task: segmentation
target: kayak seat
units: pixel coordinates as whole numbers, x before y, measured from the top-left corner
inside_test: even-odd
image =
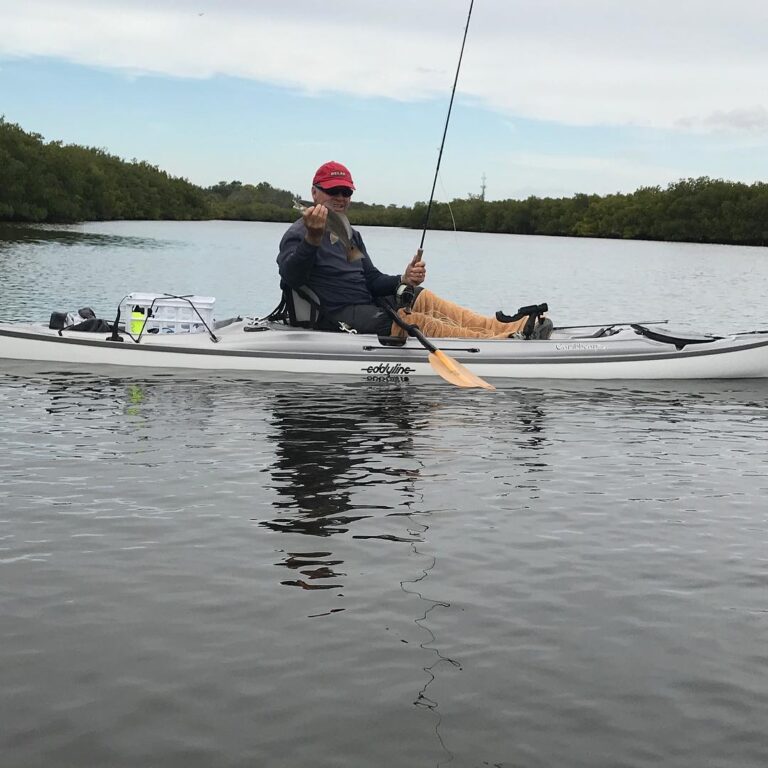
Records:
[[[631,324],[631,327],[635,332],[652,340],[665,343],[672,344],[679,350],[690,344],[708,343],[723,338],[718,336],[710,335],[679,335],[663,330],[656,328],[652,328],[638,324]]]
[[[288,324],[295,327],[312,328],[317,328],[317,324],[321,314],[321,308],[319,299],[313,290],[305,285],[298,288],[293,288],[282,282],[281,287],[287,315]]]
[[[342,330],[348,330],[346,324],[330,316],[324,310],[316,293],[309,286],[292,287],[282,282],[283,300],[280,305],[284,307],[284,314],[287,318],[288,324],[294,327],[299,327],[322,331],[338,332]],[[398,346],[405,343],[405,338],[383,336],[379,339],[383,345]]]

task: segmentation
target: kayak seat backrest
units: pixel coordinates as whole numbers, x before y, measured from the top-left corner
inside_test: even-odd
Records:
[[[306,286],[293,288],[283,283],[282,288],[288,314],[288,319],[291,326],[310,328],[316,328],[321,312],[319,299],[313,290]]]

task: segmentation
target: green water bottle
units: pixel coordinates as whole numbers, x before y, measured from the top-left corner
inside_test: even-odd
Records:
[[[133,307],[131,314],[130,331],[132,335],[140,335],[143,329],[145,322],[145,309],[142,307],[137,305]]]

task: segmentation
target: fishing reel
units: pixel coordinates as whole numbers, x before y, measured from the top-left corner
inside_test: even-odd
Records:
[[[403,309],[410,310],[412,307],[416,297],[416,291],[414,287],[407,284],[403,283],[399,285],[396,291],[396,304],[398,309]]]

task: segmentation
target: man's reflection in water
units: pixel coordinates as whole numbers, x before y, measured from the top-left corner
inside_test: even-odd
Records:
[[[453,449],[460,450],[464,440],[484,442],[484,421],[495,447],[507,457],[516,453],[516,464],[529,474],[546,467],[541,454],[546,441],[541,427],[545,417],[539,393],[525,391],[508,393],[495,401],[482,404],[461,405],[449,397],[452,392],[418,391],[408,386],[393,385],[378,389],[357,386],[337,387],[330,393],[304,387],[276,392],[270,404],[275,432],[275,463],[267,469],[278,498],[274,505],[277,515],[259,523],[272,531],[310,536],[328,541],[334,534],[348,534],[356,522],[373,517],[371,510],[383,511],[386,516],[410,514],[423,451],[414,449],[414,438],[420,434],[426,443],[450,441]],[[278,565],[294,571],[296,576],[281,583],[306,589],[340,589],[343,585],[342,560],[327,547],[315,544],[303,551],[290,550]],[[352,538],[373,538],[398,541],[414,541],[413,534],[367,533],[364,525]],[[456,416],[461,423],[468,415],[473,420],[470,432],[456,428]],[[465,445],[470,454],[477,445]]]
[[[373,506],[396,513],[413,500],[413,480],[420,475],[413,447],[413,436],[419,418],[413,418],[412,394],[394,387],[378,390],[343,387],[329,396],[317,391],[277,393],[272,403],[272,423],[276,430],[275,464],[268,470],[279,498],[275,505],[278,516],[261,524],[273,531],[327,538],[333,535],[347,533],[356,521],[371,517],[366,511]],[[344,574],[336,569],[342,563],[323,547],[313,547],[311,551],[290,552],[279,565],[298,572],[297,577],[281,583],[306,589],[330,589],[342,587],[340,579]],[[396,537],[383,535],[372,537],[391,539]]]

